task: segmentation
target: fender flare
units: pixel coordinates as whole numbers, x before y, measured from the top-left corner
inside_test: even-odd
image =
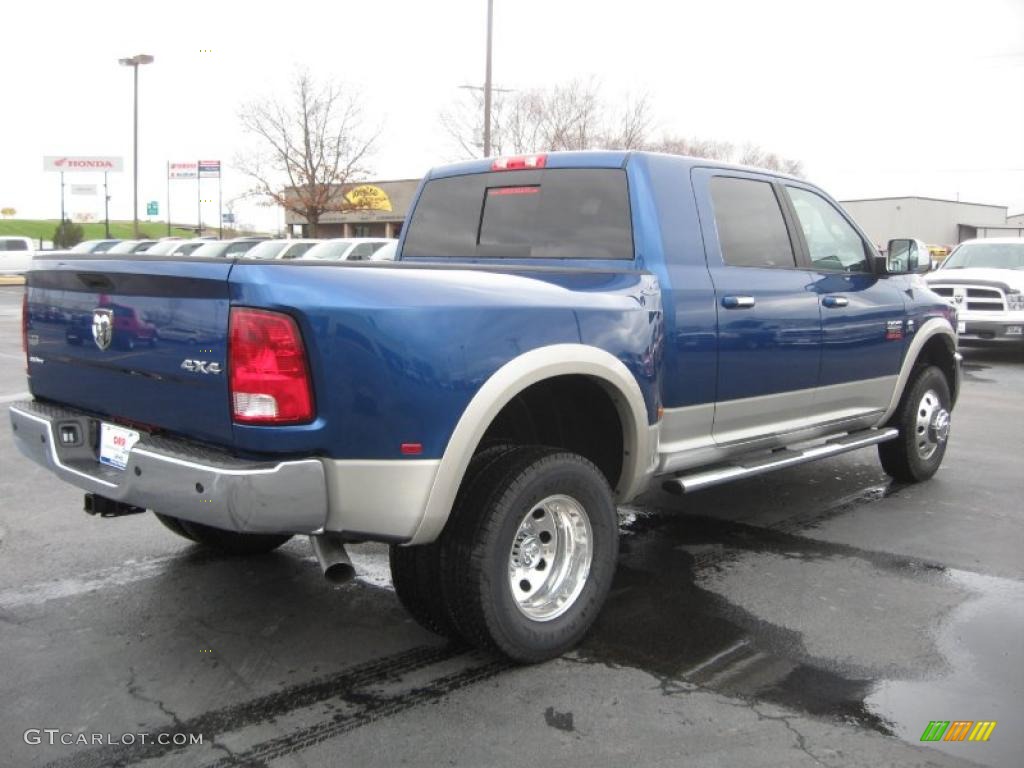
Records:
[[[942,334],[946,335],[952,340],[954,355],[957,349],[957,338],[952,326],[947,319],[934,316],[921,325],[911,341],[904,358],[890,402],[887,409],[878,421],[876,426],[882,426],[887,422],[898,407],[907,383],[925,343],[933,337]]]
[[[604,387],[616,405],[623,428],[624,451],[622,474],[615,494],[621,501],[631,498],[640,492],[653,468],[657,430],[648,425],[645,401],[636,379],[619,359],[599,348],[581,344],[556,344],[531,350],[509,361],[491,375],[470,401],[455,427],[440,462],[417,530],[408,545],[431,543],[439,536],[450,514],[457,492],[470,461],[484,434],[501,409],[517,395],[531,385],[560,375],[582,375],[594,378]]]

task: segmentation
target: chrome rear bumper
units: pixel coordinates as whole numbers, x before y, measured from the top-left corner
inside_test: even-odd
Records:
[[[323,530],[328,512],[327,484],[321,460],[313,459],[273,462],[242,460],[225,453],[183,441],[144,434],[131,451],[124,471],[100,464],[94,450],[97,418],[78,411],[34,401],[14,403],[9,410],[15,442],[25,456],[56,474],[59,478],[88,492],[171,516],[228,530],[256,533],[313,533]],[[80,439],[71,444],[62,444],[57,436],[74,426]]]

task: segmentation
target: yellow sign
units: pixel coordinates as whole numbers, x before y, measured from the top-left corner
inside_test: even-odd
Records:
[[[350,190],[345,196],[346,201],[354,207],[367,210],[392,212],[391,202],[388,196],[380,187],[372,185],[360,185]]]

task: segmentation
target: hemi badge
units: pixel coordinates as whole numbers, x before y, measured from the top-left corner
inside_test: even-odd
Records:
[[[889,320],[886,324],[886,332],[885,336],[886,340],[902,340],[904,336],[903,320]]]

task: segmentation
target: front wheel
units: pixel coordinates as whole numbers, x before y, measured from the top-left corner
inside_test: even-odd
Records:
[[[934,366],[919,368],[910,380],[905,394],[891,424],[899,429],[899,437],[877,446],[883,470],[895,479],[907,482],[920,482],[931,478],[937,471],[944,457],[950,428],[951,399],[948,382],[940,369]]]
[[[576,645],[595,621],[610,588],[618,554],[617,512],[607,480],[591,462],[578,455],[549,448],[527,447],[511,450],[482,472],[471,491],[458,501],[441,542],[442,586],[451,617],[460,635],[475,645],[491,648],[517,662],[532,663],[556,657]]]

